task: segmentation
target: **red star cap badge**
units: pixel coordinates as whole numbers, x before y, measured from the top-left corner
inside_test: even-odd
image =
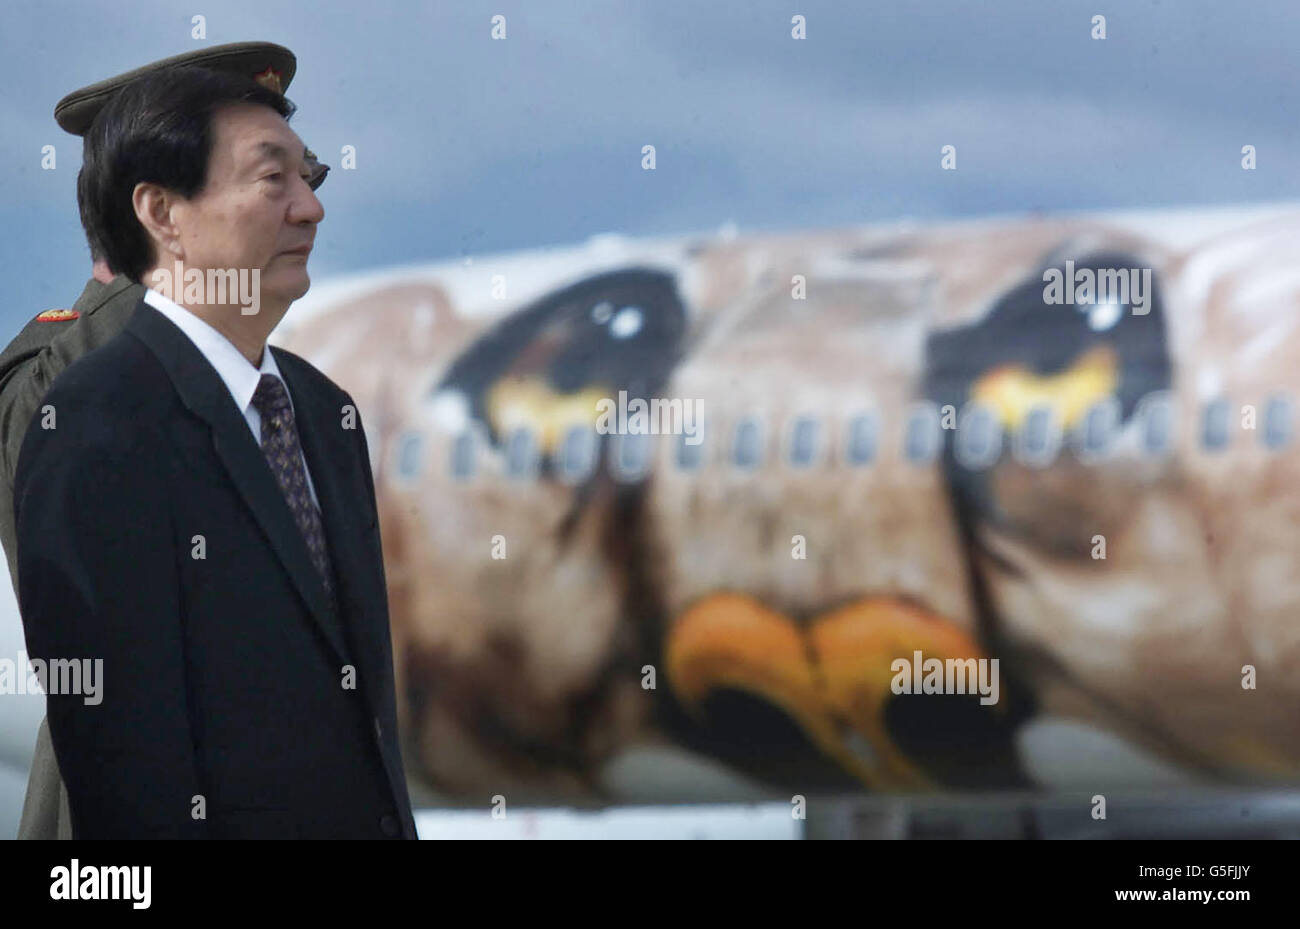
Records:
[[[273,70],[270,66],[264,71],[253,75],[253,79],[263,86],[279,94],[283,94],[283,90],[281,78],[281,72]]]

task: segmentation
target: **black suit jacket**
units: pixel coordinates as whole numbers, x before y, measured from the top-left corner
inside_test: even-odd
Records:
[[[271,347],[294,403],[297,428],[320,503],[340,608],[334,615],[303,538],[267,462],[222,379],[185,334],[158,311],[141,301],[122,333],[64,370],[49,390],[24,439],[15,479],[20,605],[30,658],[103,659],[101,703],[88,706],[83,695],[48,694],[46,713],[69,798],[75,837],[416,837],[398,741],[387,601],[372,474],[364,431],[350,396],[302,358]]]

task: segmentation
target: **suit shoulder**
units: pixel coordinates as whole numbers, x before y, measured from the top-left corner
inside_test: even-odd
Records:
[[[135,336],[124,330],[71,363],[54,380],[45,396],[44,404],[64,404],[74,408],[92,409],[112,422],[133,421],[144,411],[153,411],[161,407],[169,394],[159,388],[167,379],[166,373],[159,361]]]
[[[166,420],[172,392],[167,390],[167,374],[155,357],[137,340],[124,331],[72,363],[57,376],[35,410],[26,429],[15,466],[15,493],[24,485],[24,474],[48,466],[52,460],[65,460],[71,467],[112,468],[131,459],[142,449],[156,444],[161,426]]]
[[[303,357],[283,348],[272,346],[277,364],[283,369],[287,369],[327,397],[344,402],[352,402],[352,398],[345,390]]]

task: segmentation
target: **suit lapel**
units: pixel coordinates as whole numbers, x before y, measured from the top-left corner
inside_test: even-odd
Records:
[[[220,376],[189,338],[161,313],[141,300],[126,327],[158,357],[186,407],[209,424],[214,448],[242,497],[307,606],[311,616],[343,663],[350,659],[341,619],[330,610],[320,577],[312,564],[306,543],[261,450]]]

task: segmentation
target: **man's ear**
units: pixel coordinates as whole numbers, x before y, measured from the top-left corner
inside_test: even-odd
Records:
[[[155,183],[141,182],[136,185],[133,191],[133,206],[137,219],[152,240],[157,263],[161,263],[166,256],[184,259],[183,248],[180,241],[180,231],[176,225],[172,215],[177,202],[176,194]]]

